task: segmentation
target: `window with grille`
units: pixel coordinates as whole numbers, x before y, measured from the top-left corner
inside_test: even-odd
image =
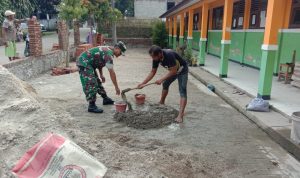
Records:
[[[245,4],[245,0],[241,0],[239,1],[234,3],[233,10],[232,27],[232,29],[242,29],[243,27],[244,18]]]
[[[194,14],[193,25],[193,30],[199,30],[199,13],[195,13],[197,14]]]
[[[212,28],[216,30],[222,29],[223,19],[224,12],[224,8],[222,7],[217,8],[213,9],[213,26]]]
[[[251,3],[250,20],[250,28],[254,29],[258,29],[263,28],[265,27],[267,11],[267,0],[252,0]]]
[[[291,28],[300,28],[300,0],[293,0],[292,8],[291,12],[290,27]]]
[[[184,26],[186,32],[188,29],[188,21],[189,19],[187,15],[186,15],[184,19],[185,19],[185,21]]]

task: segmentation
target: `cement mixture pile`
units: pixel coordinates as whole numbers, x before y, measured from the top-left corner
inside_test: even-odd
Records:
[[[169,106],[157,104],[144,104],[146,105],[136,107],[135,109],[127,112],[121,113],[117,113],[114,115],[114,119],[119,122],[124,122],[128,127],[132,127],[138,129],[148,129],[161,128],[165,126],[170,125],[174,120],[178,114],[177,110]]]

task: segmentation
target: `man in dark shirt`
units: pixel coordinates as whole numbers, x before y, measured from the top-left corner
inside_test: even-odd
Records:
[[[169,72],[160,79],[155,82],[158,86],[159,85],[163,84],[163,88],[161,97],[160,102],[160,104],[165,104],[165,100],[168,94],[169,87],[177,78],[178,80],[180,96],[180,108],[178,117],[175,120],[175,122],[180,123],[184,122],[183,121],[184,112],[187,102],[187,90],[188,70],[188,66],[186,60],[185,60],[179,55],[174,51],[169,49],[162,49],[159,47],[154,45],[150,48],[149,53],[153,60],[152,69],[150,73],[142,83],[138,85],[138,88],[142,88],[151,80],[152,80],[156,73],[158,68],[159,64],[168,70]]]

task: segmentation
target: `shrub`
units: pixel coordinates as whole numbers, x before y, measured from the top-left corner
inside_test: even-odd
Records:
[[[165,23],[161,21],[157,21],[159,22],[155,22],[153,27],[152,30],[152,38],[153,44],[160,46],[162,48],[166,48],[168,44],[168,36]]]
[[[190,63],[188,64],[192,64],[193,56],[192,49],[191,48],[187,48],[184,52],[184,59],[185,59]]]

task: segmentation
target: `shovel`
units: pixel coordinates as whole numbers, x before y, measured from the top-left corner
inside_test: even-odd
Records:
[[[129,88],[122,90],[121,94],[122,93],[123,94],[130,91],[140,89],[137,87],[133,88]],[[149,86],[150,85],[157,84],[154,82],[150,83],[149,83],[143,86],[145,87],[142,88]]]
[[[132,106],[127,100],[125,93],[130,91],[133,90],[140,89],[137,87],[133,88],[129,88],[122,90],[121,94],[123,101],[125,101],[126,102],[128,106],[128,110],[131,111],[132,111]],[[143,87],[143,88],[147,86],[155,84],[155,82],[147,84]]]

